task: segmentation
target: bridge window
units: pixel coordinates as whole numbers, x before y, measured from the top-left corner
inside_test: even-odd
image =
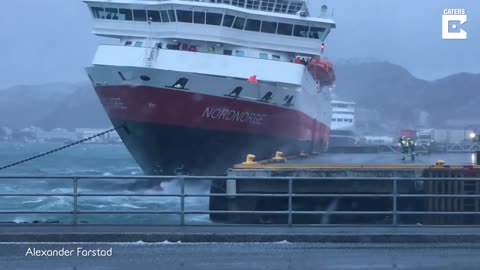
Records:
[[[146,11],[144,10],[133,10],[133,14],[135,22],[136,21],[146,21],[147,19],[146,15]]]
[[[235,18],[234,16],[229,15],[225,15],[223,22],[223,26],[227,27],[231,27]]]
[[[196,12],[198,11],[194,12],[194,23],[199,24],[205,24],[205,12]]]
[[[267,10],[267,5],[268,7],[267,1],[263,1],[262,0],[260,9],[263,11]]]
[[[126,41],[124,45],[127,46],[131,46],[132,45],[132,41]]]
[[[94,18],[100,19],[104,19],[105,17],[105,13],[103,8],[95,7],[91,7],[91,8]]]
[[[252,31],[260,31],[261,22],[260,20],[256,20],[248,19],[246,23],[245,30]]]
[[[232,55],[233,54],[232,50],[230,50],[224,49],[223,54],[226,55]]]
[[[311,27],[310,30],[309,34],[309,38],[319,39],[323,39],[324,34],[326,29],[325,28],[315,27]]]
[[[148,10],[147,12],[148,18],[150,21],[155,22],[161,22],[160,12],[158,11]]]
[[[289,14],[294,14],[302,8],[303,4],[302,2],[296,2],[298,3],[293,2],[292,4],[291,2],[287,12]]]
[[[279,23],[278,25],[277,34],[284,35],[292,36],[293,25],[291,24]]]
[[[269,59],[268,54],[266,53],[259,53],[259,58],[262,59]]]
[[[275,12],[280,12],[285,13],[287,9],[288,5],[288,2],[287,1],[283,1],[279,0],[275,6]]]
[[[181,22],[192,23],[193,17],[193,15],[192,11],[178,10],[177,11],[177,18],[179,22]]]
[[[251,9],[256,9],[258,10],[259,8],[260,0],[248,0],[247,3],[247,4],[246,8]]]
[[[275,60],[279,60],[282,58],[278,55],[272,55],[272,59]]]
[[[132,14],[132,10],[128,9],[119,9],[120,20],[124,20],[131,21],[133,18]]]
[[[245,7],[245,0],[233,0],[232,3],[232,5],[236,6]]]
[[[275,3],[273,2],[275,1],[269,1],[268,4],[267,11],[273,11]]]
[[[261,32],[268,33],[270,33],[275,34],[276,32],[277,27],[277,23],[275,22],[263,21],[262,24],[261,28]]]
[[[303,37],[307,37],[308,35],[308,26],[299,25],[295,25],[293,33],[294,36]]]
[[[244,28],[246,19],[241,17],[236,17],[235,21],[233,25],[233,28],[241,30],[245,29]]]
[[[235,50],[235,56],[237,56],[244,57],[245,55],[245,51],[239,50]]]
[[[143,42],[139,41],[137,41],[134,46],[137,47],[141,47],[143,44]]]
[[[106,8],[105,11],[106,15],[106,19],[117,20],[119,19],[118,14],[118,9],[114,8]]]
[[[176,22],[176,20],[175,11],[173,10],[168,10],[169,17],[171,22]]]
[[[163,22],[170,22],[168,14],[166,10],[162,10],[160,11],[161,15],[161,18]]]
[[[213,25],[221,25],[222,18],[222,14],[214,13],[207,13],[206,16],[206,24]]]
[[[261,8],[260,9],[264,11],[272,11],[275,3],[275,0],[263,0],[261,4]]]

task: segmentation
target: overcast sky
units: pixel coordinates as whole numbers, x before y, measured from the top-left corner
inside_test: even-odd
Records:
[[[404,0],[400,1],[376,0],[310,0],[311,12],[318,15],[321,4],[326,3],[334,14],[337,25],[326,43],[328,56],[333,59],[344,58],[372,58],[389,61],[403,66],[419,78],[433,79],[459,72],[471,72],[480,73],[480,5],[477,0]],[[97,45],[107,41],[91,34],[92,20],[85,4],[78,0],[15,0],[2,3],[2,16],[0,16],[0,32],[2,36],[0,44],[1,59],[0,64],[0,88],[20,84],[31,84],[62,81],[73,82],[87,81],[84,68],[90,64]],[[441,24],[442,14],[444,8],[466,8],[469,21],[463,26],[469,35],[467,40],[441,40]]]

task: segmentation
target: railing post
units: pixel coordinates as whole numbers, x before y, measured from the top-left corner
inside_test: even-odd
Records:
[[[181,224],[182,226],[185,225],[185,190],[185,184],[184,177],[182,177],[180,178],[181,186],[181,215],[180,220],[181,218]]]
[[[77,177],[74,177],[73,180],[73,218],[73,224],[76,225],[78,224],[78,219],[77,215],[78,209],[78,181]]]
[[[288,225],[291,226],[292,226],[292,194],[293,180],[294,179],[290,178],[288,180]]]
[[[397,183],[398,185],[397,179],[398,178],[394,177],[393,182],[393,217],[392,224],[393,226],[397,226],[398,225],[397,208]]]

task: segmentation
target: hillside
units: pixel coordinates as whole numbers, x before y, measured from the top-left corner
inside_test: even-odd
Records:
[[[58,127],[69,129],[80,127],[93,128],[105,128],[110,126],[111,124],[100,102],[97,97],[93,88],[88,83],[78,88],[68,96],[64,98],[62,102],[55,107],[55,109],[40,120],[37,125],[45,129],[52,129]]]
[[[359,113],[358,119],[376,132],[386,131],[390,132],[395,129],[414,127],[423,125],[440,127],[444,126],[447,119],[469,119],[475,113],[480,98],[476,92],[480,84],[480,74],[459,73],[436,81],[427,81],[416,78],[402,67],[386,62],[352,63],[337,63],[335,67],[337,75],[337,87],[336,92],[339,98],[356,102]]]
[[[19,128],[33,125],[55,110],[67,97],[76,91],[78,85],[74,85],[65,83],[49,83],[51,84],[33,85],[20,85],[6,89],[0,90],[0,126],[8,126],[14,128]]]

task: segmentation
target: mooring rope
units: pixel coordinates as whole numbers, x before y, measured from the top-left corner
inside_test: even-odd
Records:
[[[60,151],[75,145],[88,141],[100,136],[107,134],[116,130],[124,126],[123,123],[122,125],[115,127],[111,129],[94,135],[78,141],[76,141],[67,145],[51,150],[47,152],[42,153],[23,160],[12,163],[2,167],[0,167],[0,171],[4,170],[8,168],[16,166],[41,157]]]

